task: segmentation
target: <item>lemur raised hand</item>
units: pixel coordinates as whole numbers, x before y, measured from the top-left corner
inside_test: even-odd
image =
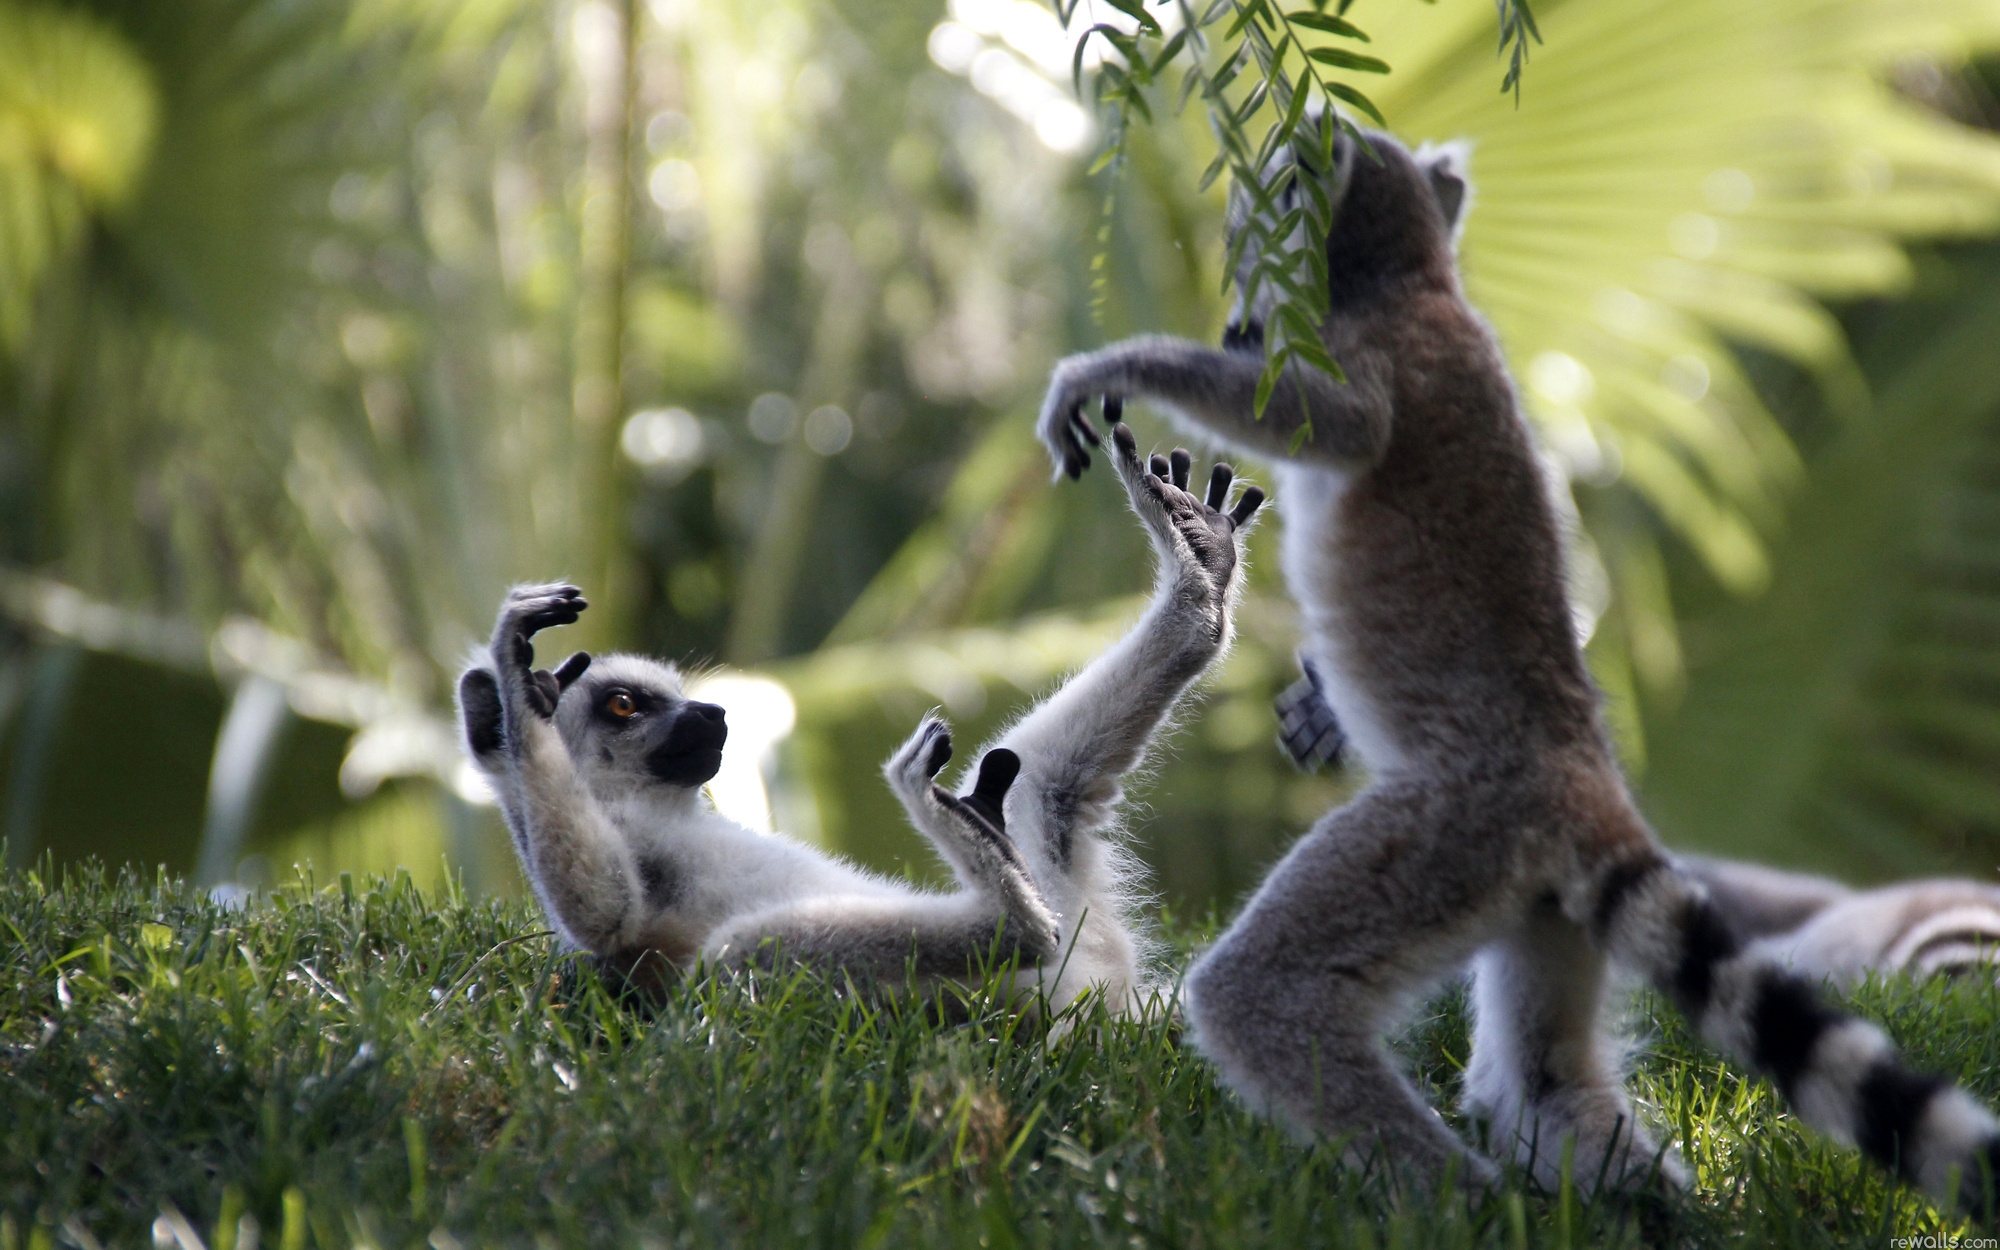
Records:
[[[1240,298],[1222,350],[1164,337],[1135,338],[1059,363],[1037,427],[1061,474],[1089,465],[1087,403],[1151,400],[1184,430],[1271,459],[1285,521],[1281,562],[1302,612],[1308,660],[1370,781],[1296,843],[1186,979],[1191,1036],[1231,1088],[1300,1132],[1346,1139],[1434,1183],[1455,1160],[1460,1178],[1483,1183],[1494,1167],[1460,1143],[1392,1065],[1379,1039],[1396,1013],[1437,979],[1474,964],[1476,1030],[1463,1096],[1499,1148],[1552,1183],[1565,1139],[1574,1139],[1577,1181],[1644,1177],[1659,1155],[1635,1120],[1601,1019],[1608,963],[1633,967],[1669,995],[1715,1046],[1770,1075],[1805,1120],[1946,1200],[1978,1202],[2000,1145],[2000,1123],[1950,1081],[1909,1071],[1880,1029],[1827,1007],[1809,983],[1744,945],[1693,878],[1676,868],[1636,811],[1604,730],[1566,605],[1559,521],[1497,344],[1459,289],[1453,238],[1468,189],[1459,152],[1410,152],[1388,135],[1369,134],[1365,147],[1343,134],[1331,170],[1281,151],[1274,209],[1287,213],[1317,178],[1337,207],[1329,237],[1293,244],[1324,248],[1332,303],[1321,337],[1348,377],[1344,385],[1304,365],[1288,370],[1260,421],[1252,409],[1273,282],[1254,305]],[[1240,230],[1251,201],[1238,189],[1231,224]],[[1242,258],[1241,280],[1263,259],[1252,245]]]
[[[1181,694],[1229,644],[1243,537],[1264,496],[1252,485],[1230,506],[1231,470],[1215,466],[1204,498],[1187,492],[1187,453],[1141,462],[1130,430],[1117,429],[1115,467],[1157,553],[1157,593],[1136,628],[984,750],[971,788],[959,794],[933,782],[953,752],[945,722],[928,717],[883,769],[912,820],[957,876],[957,889],[938,893],[885,878],[799,843],[747,829],[714,812],[699,790],[718,771],[727,733],[722,708],[688,699],[674,667],[644,657],[572,655],[552,672],[533,670],[533,634],[575,620],[587,606],[575,586],[522,586],[503,604],[487,657],[464,673],[458,689],[467,748],[497,789],[521,862],[551,922],[569,944],[650,976],[702,960],[725,965],[780,956],[899,982],[912,961],[920,978],[966,978],[995,943],[1059,1004],[1098,986],[1114,1011],[1138,1004],[1141,940],[1131,908],[1139,870],[1111,836],[1126,774],[1137,766]]]

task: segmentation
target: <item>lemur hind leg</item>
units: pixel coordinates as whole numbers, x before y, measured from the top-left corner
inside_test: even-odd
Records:
[[[933,843],[964,885],[996,903],[1010,930],[1008,936],[1031,961],[1050,957],[1058,945],[1058,925],[1014,842],[1007,836],[1003,801],[1021,769],[1019,757],[1007,748],[992,749],[981,759],[977,782],[965,796],[954,795],[933,780],[953,755],[951,730],[939,717],[927,717],[884,767],[885,776],[916,828]]]
[[[1455,1164],[1459,1184],[1484,1187],[1498,1175],[1494,1165],[1466,1148],[1391,1063],[1381,1036],[1410,1001],[1519,920],[1500,909],[1517,894],[1513,838],[1482,813],[1485,795],[1456,788],[1390,781],[1377,784],[1322,820],[1271,872],[1236,920],[1188,972],[1186,1006],[1195,1046],[1215,1063],[1226,1085],[1301,1134],[1343,1140],[1354,1161],[1386,1164],[1419,1189],[1434,1186]]]
[[[976,786],[960,797],[931,782],[952,754],[949,729],[935,717],[927,718],[885,766],[885,774],[918,828],[934,842],[966,888],[955,895],[832,895],[786,903],[733,920],[705,944],[705,954],[717,964],[773,966],[780,960],[809,964],[893,984],[909,973],[925,981],[975,976],[986,959],[1015,960],[1024,968],[1049,959],[1057,949],[1059,927],[1004,829],[1003,800],[1019,769],[1012,751],[990,750],[982,761]]]
[[[1475,961],[1473,1050],[1464,1081],[1464,1106],[1469,1113],[1486,1123],[1493,1152],[1512,1159],[1550,1190],[1559,1184],[1566,1143],[1571,1143],[1572,1179],[1587,1191],[1601,1183],[1613,1188],[1647,1177],[1655,1167],[1672,1183],[1685,1183],[1685,1171],[1672,1151],[1663,1152],[1637,1123],[1622,1084],[1618,1061],[1601,1023],[1607,980],[1606,958],[1582,928],[1563,915],[1553,897],[1532,907],[1520,926],[1481,952]]]

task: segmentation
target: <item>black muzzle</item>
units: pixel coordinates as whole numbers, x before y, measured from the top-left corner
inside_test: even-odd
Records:
[[[682,704],[676,712],[665,737],[647,756],[647,767],[655,778],[669,784],[688,787],[700,786],[715,776],[720,767],[723,747],[727,737],[724,708],[717,705],[690,701]]]

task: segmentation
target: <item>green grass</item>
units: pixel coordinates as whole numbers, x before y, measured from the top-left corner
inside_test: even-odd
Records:
[[[1084,1010],[1060,1033],[976,996],[957,1013],[904,995],[871,1001],[801,974],[688,982],[653,1013],[619,1001],[594,975],[555,955],[528,907],[419,891],[406,880],[283,889],[245,911],[224,911],[176,885],[82,872],[53,883],[23,872],[0,877],[0,1240],[5,1247],[142,1244],[175,1233],[214,1249],[525,1244],[648,1246],[1262,1246],[1859,1245],[1886,1250],[1888,1236],[1953,1232],[1916,1196],[1888,1185],[1853,1156],[1804,1137],[1764,1085],[1730,1073],[1642,997],[1630,1014],[1647,1044],[1633,1080],[1656,1122],[1670,1126],[1699,1178],[1690,1194],[1593,1200],[1515,1190],[1473,1212],[1457,1201],[1396,1209],[1376,1182],[1339,1166],[1332,1149],[1298,1146],[1227,1098],[1161,1015],[1121,1022]],[[1887,1023],[1920,1062],[1958,1074],[1989,1099],[2000,1093],[2000,998],[1991,987],[1889,985],[1867,989],[1859,1007]],[[1426,1008],[1398,1044],[1442,1104],[1467,1046],[1462,1002],[1451,994]]]

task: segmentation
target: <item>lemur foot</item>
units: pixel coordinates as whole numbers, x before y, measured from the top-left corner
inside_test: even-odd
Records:
[[[935,714],[925,718],[885,765],[884,772],[893,789],[908,803],[927,793],[934,778],[953,757],[953,738],[950,726]]]
[[[1238,561],[1238,532],[1248,526],[1266,498],[1264,490],[1253,485],[1244,490],[1232,508],[1227,506],[1235,471],[1226,463],[1213,464],[1204,498],[1187,490],[1193,457],[1184,449],[1175,449],[1169,458],[1153,454],[1149,464],[1141,464],[1136,448],[1136,439],[1129,428],[1121,423],[1112,427],[1113,462],[1142,518],[1203,571],[1217,591],[1228,585]]]
[[[1300,770],[1310,772],[1337,764],[1347,744],[1347,737],[1324,694],[1321,676],[1313,662],[1302,655],[1299,661],[1305,676],[1277,696],[1273,703],[1280,725],[1278,741]]]
[[[522,695],[533,711],[544,718],[552,717],[561,694],[587,667],[591,658],[580,652],[565,661],[555,673],[533,670],[532,636],[543,629],[574,623],[588,606],[578,587],[562,584],[515,587],[502,605],[492,642],[492,656],[503,680],[510,677],[522,679]]]
[[[926,799],[972,833],[979,842],[989,844],[1001,859],[1019,868],[1019,853],[1005,833],[1004,797],[1022,767],[1017,753],[1007,748],[993,748],[981,759],[978,776],[971,790],[964,795],[955,794],[933,781],[953,756],[952,729],[936,715],[927,717],[885,765],[885,773],[892,787],[915,814],[926,806]]]

